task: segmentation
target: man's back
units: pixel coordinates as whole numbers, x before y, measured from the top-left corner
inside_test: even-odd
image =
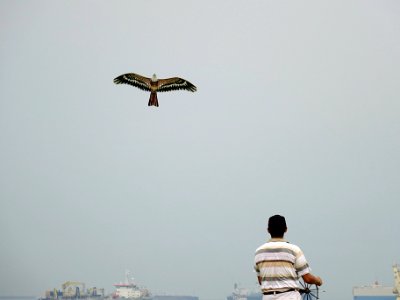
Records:
[[[263,292],[273,290],[296,289],[300,288],[299,283],[299,277],[310,272],[310,269],[302,251],[298,246],[289,243],[282,238],[272,238],[266,243],[262,245],[256,250],[255,257],[255,265],[254,267],[261,280],[261,288]]]

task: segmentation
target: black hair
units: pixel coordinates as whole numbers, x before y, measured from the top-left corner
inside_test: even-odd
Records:
[[[269,218],[268,225],[268,230],[272,238],[277,237],[275,238],[283,237],[285,232],[287,228],[285,219],[283,216],[279,215],[274,215]]]

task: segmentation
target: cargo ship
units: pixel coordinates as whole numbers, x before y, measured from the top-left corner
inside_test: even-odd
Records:
[[[94,287],[86,289],[85,283],[76,281],[67,281],[62,284],[61,289],[55,289],[45,291],[45,296],[38,300],[63,300],[61,299],[70,300],[80,299],[93,300],[101,300],[106,298],[103,288],[98,288]]]
[[[377,282],[371,285],[365,286],[353,287],[353,300],[400,300],[400,294],[399,296],[400,288],[400,269],[398,265],[394,265],[393,268],[394,282],[394,286],[385,286],[381,285]]]
[[[125,274],[125,281],[113,285],[116,289],[112,296],[113,299],[121,298],[125,299],[134,300],[199,300],[198,296],[180,295],[169,295],[165,294],[161,295],[152,295],[149,290],[143,287],[139,287],[135,282],[133,277],[131,277],[131,273],[128,269]]]

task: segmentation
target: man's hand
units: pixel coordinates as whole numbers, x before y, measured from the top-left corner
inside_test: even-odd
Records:
[[[323,283],[322,279],[320,277],[316,276],[316,277],[318,280],[318,282],[314,283],[318,286],[321,286]]]

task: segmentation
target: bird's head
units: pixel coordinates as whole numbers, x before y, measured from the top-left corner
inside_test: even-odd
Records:
[[[154,75],[153,73],[152,79],[150,79],[154,82],[156,82],[158,80],[155,73]]]

